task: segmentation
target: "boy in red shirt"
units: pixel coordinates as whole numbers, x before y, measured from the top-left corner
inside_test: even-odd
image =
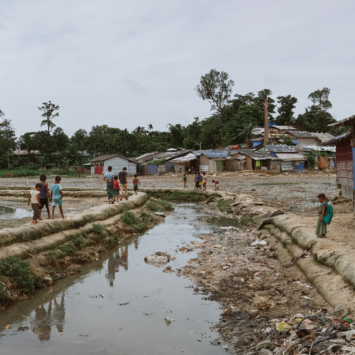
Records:
[[[212,181],[215,185],[215,190],[219,190],[219,181],[217,180],[212,180]]]
[[[114,187],[117,193],[116,199],[118,203],[119,197],[119,193],[120,189],[118,181],[118,177],[116,174],[114,177]]]

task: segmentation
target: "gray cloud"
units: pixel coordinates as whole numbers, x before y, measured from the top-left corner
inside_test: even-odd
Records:
[[[0,2],[0,107],[13,122],[18,134],[39,129],[41,118],[37,107],[44,101],[50,100],[60,106],[60,116],[55,122],[69,134],[80,128],[90,130],[93,125],[104,123],[115,127],[132,129],[152,123],[155,129],[165,130],[168,123],[189,124],[196,115],[202,118],[210,114],[208,103],[197,97],[194,89],[201,75],[214,68],[228,72],[236,84],[234,92],[242,94],[270,88],[275,96],[292,94],[298,98],[297,114],[310,104],[308,93],[326,86],[331,88],[332,113],[340,120],[353,114],[354,50],[353,42],[354,24],[352,17],[355,9],[355,2],[348,0],[308,0],[288,1],[182,0],[178,1],[156,0],[134,0],[129,2],[118,0],[95,1],[91,0],[55,0],[51,1],[37,0],[7,0]]]

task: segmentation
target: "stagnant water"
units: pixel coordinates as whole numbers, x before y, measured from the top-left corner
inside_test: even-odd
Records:
[[[196,252],[184,253],[178,251],[178,247],[197,239],[196,235],[209,232],[222,223],[220,219],[212,220],[192,204],[177,205],[173,215],[166,217],[165,222],[155,227],[143,235],[133,237],[94,264],[87,266],[82,273],[57,282],[54,286],[39,290],[31,298],[18,303],[0,312],[0,352],[7,355],[68,354],[74,355],[89,354],[130,354],[134,355],[169,354],[224,354],[225,350],[220,346],[213,346],[208,343],[217,338],[219,334],[213,330],[213,324],[217,324],[221,310],[217,303],[204,300],[202,294],[194,294],[193,289],[194,285],[189,279],[171,274],[163,273],[163,269],[144,263],[144,257],[158,251],[166,251],[177,258],[168,264],[174,269],[184,266],[189,259],[194,257]],[[165,317],[176,320],[168,326]],[[223,226],[228,225],[227,221],[223,220]],[[10,323],[11,329],[5,329]]]

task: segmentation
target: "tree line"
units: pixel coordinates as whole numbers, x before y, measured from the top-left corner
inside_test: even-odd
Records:
[[[328,125],[336,121],[329,111],[332,107],[329,97],[330,89],[325,87],[309,94],[310,105],[306,108],[304,113],[295,116],[294,111],[298,100],[290,94],[274,98],[271,89],[264,89],[255,93],[239,94],[233,94],[234,81],[230,79],[228,73],[213,70],[202,76],[195,90],[198,96],[210,103],[211,113],[208,117],[202,119],[195,117],[192,123],[185,126],[180,124],[168,124],[166,131],[154,130],[152,123],[144,127],[139,126],[132,131],[101,125],[93,126],[89,132],[83,129],[78,129],[70,138],[56,123],[59,119],[59,106],[51,102],[44,102],[42,106],[38,108],[43,119],[40,123],[40,127],[45,126],[47,130],[42,130],[26,133],[17,138],[10,120],[5,118],[4,112],[0,111],[0,116],[3,120],[0,124],[0,168],[15,167],[21,167],[26,163],[21,157],[17,159],[10,159],[11,153],[15,149],[40,152],[40,156],[32,156],[26,162],[29,168],[36,168],[50,164],[64,166],[86,163],[90,158],[83,156],[82,152],[87,151],[92,157],[94,153],[107,154],[118,154],[128,157],[136,157],[145,153],[155,151],[164,151],[171,147],[175,148],[198,149],[201,143],[202,149],[212,149],[224,147],[233,144],[241,144],[252,137],[252,132],[255,127],[264,125],[264,117],[263,104],[267,97],[268,101],[269,122],[281,125],[295,125],[300,129],[312,132],[329,132],[335,135],[343,133],[345,128],[340,128],[330,131]]]

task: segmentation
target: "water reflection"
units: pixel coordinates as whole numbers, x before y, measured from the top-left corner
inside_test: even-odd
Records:
[[[47,304],[41,305],[35,309],[34,314],[34,318],[32,315],[30,320],[33,333],[37,335],[40,341],[46,341],[50,340],[52,327],[53,326],[57,327],[58,332],[62,333],[64,329],[65,317],[65,306],[64,299],[65,295],[63,291],[59,304],[56,297]]]
[[[5,206],[0,206],[0,220],[16,219],[33,216],[32,215],[33,213],[31,209],[21,208],[13,208]]]

